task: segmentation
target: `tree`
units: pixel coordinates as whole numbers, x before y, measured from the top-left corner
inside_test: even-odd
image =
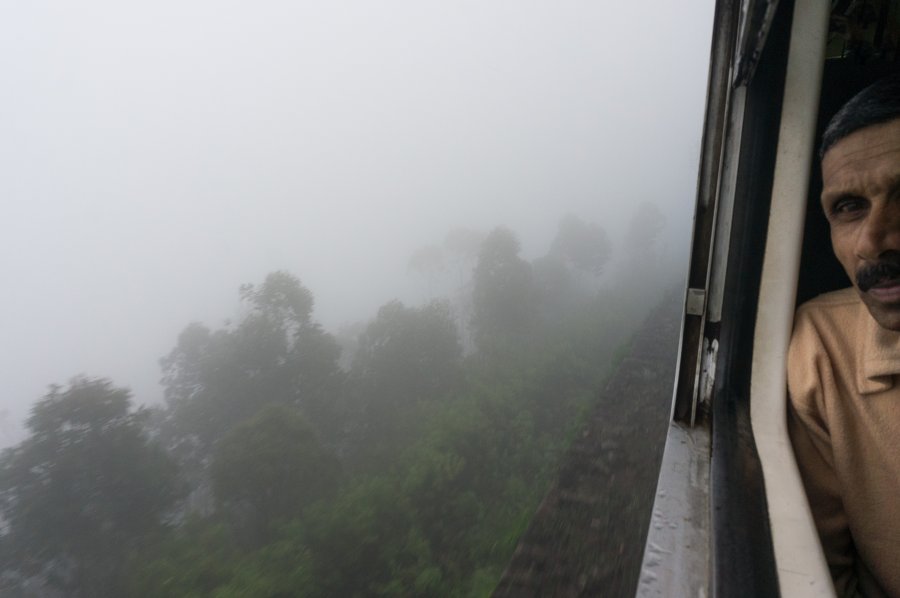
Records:
[[[422,540],[413,520],[412,510],[403,492],[391,478],[375,476],[353,484],[338,496],[333,504],[320,503],[312,507],[306,523],[305,539],[312,556],[312,569],[319,596],[363,597],[368,596],[428,596],[426,592],[416,591],[416,579],[423,573],[431,559],[427,543]]]
[[[634,298],[636,304],[642,307],[641,311],[650,307],[648,301],[653,302],[657,294],[650,290],[654,288],[661,289],[671,282],[673,272],[665,270],[660,242],[660,236],[665,226],[665,218],[656,205],[643,201],[637,208],[626,230],[623,241],[621,256],[618,262],[619,269],[617,286]]]
[[[115,387],[108,379],[73,378],[68,387],[55,386],[34,406],[26,425],[32,435],[18,446],[4,453],[0,470],[0,508],[7,527],[5,543],[15,551],[11,566],[24,576],[41,575],[72,596],[117,595],[126,557],[138,547],[141,537],[159,528],[162,516],[180,495],[175,464],[149,439],[142,426],[144,411],[132,411],[129,390]]]
[[[322,448],[313,430],[296,409],[284,406],[272,405],[261,410],[251,419],[237,426],[220,441],[216,449],[211,469],[213,487],[216,498],[242,527],[251,545],[261,544],[270,539],[274,523],[300,516],[309,504],[328,495],[334,490],[338,476],[339,466],[337,459]]]
[[[560,221],[557,234],[551,246],[550,254],[559,258],[571,267],[594,276],[599,276],[603,271],[611,253],[611,245],[605,231],[598,225],[594,223],[587,223],[573,215],[568,215]]]
[[[519,257],[520,245],[514,234],[507,229],[497,228],[491,232],[483,242],[474,274],[473,303],[473,325],[476,343],[481,351],[500,343],[507,345],[526,336],[533,326],[535,309],[531,266]]]
[[[274,272],[258,287],[244,284],[239,291],[247,309],[235,327],[213,332],[201,324],[191,324],[180,334],[176,347],[161,362],[167,401],[171,409],[172,443],[191,446],[191,451],[202,456],[220,438],[238,423],[249,418],[266,405],[277,404],[297,406],[316,427],[331,429],[336,426],[332,411],[334,398],[338,393],[344,377],[339,365],[340,348],[335,340],[311,319],[313,296],[296,278],[284,272]]]
[[[377,315],[360,338],[360,346],[354,364],[354,374],[363,379],[365,384],[374,394],[392,398],[400,405],[414,399],[428,399],[443,395],[454,388],[459,380],[462,352],[449,306],[443,302],[434,302],[419,308],[405,307],[400,301],[392,301],[380,308]]]
[[[454,266],[457,274],[457,282],[456,289],[452,296],[452,308],[456,316],[458,333],[465,352],[470,352],[474,349],[474,340],[471,333],[470,325],[473,315],[472,296],[473,278],[473,271],[486,234],[480,231],[462,228],[456,228],[447,233],[443,243],[444,252],[448,257],[448,262]]]
[[[465,286],[465,279],[470,273],[477,259],[486,235],[481,232],[463,228],[458,228],[450,231],[444,239],[443,246],[445,253],[450,257],[450,261],[455,264],[458,272],[460,287]]]
[[[462,348],[459,341],[455,323],[449,307],[445,302],[435,302],[419,308],[409,308],[396,300],[380,307],[378,314],[360,337],[360,345],[351,370],[355,408],[355,444],[365,452],[372,453],[377,447],[393,444],[400,439],[397,435],[405,426],[405,421],[413,421],[417,416],[417,406],[438,400],[457,389],[461,381]]]
[[[435,292],[435,288],[439,279],[446,272],[446,266],[443,251],[441,247],[433,245],[428,245],[416,250],[410,258],[408,264],[408,270],[420,277],[425,281],[427,296],[432,298]]]
[[[638,206],[627,228],[623,242],[624,255],[634,264],[641,264],[645,267],[650,267],[658,259],[660,250],[659,243],[659,237],[665,226],[665,218],[656,205],[645,201]]]
[[[286,343],[290,344],[291,336],[297,329],[310,324],[314,301],[312,293],[304,287],[296,277],[284,271],[276,271],[268,275],[262,285],[257,287],[251,284],[245,284],[240,287],[241,299],[249,303],[254,314],[270,321],[284,332]]]
[[[536,300],[539,310],[539,316],[544,328],[558,329],[564,319],[570,316],[575,308],[593,296],[593,288],[573,271],[561,257],[552,253],[532,261],[532,267]]]

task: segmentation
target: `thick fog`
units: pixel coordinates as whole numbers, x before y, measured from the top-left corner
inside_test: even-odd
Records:
[[[107,377],[133,390],[138,403],[161,401],[158,360],[173,348],[178,334],[191,320],[217,327],[237,313],[239,284],[260,282],[273,270],[291,271],[316,295],[314,318],[329,330],[372,317],[378,307],[394,297],[415,304],[427,293],[406,268],[412,253],[458,227],[487,231],[502,224],[519,235],[526,258],[545,254],[561,217],[570,213],[604,227],[615,245],[638,205],[649,200],[666,216],[665,243],[672,253],[687,256],[708,64],[711,2],[463,1],[246,2],[199,0],[35,2],[6,2],[0,9],[0,270],[4,286],[0,298],[0,445],[21,440],[21,421],[50,383],[64,383],[77,373]]]

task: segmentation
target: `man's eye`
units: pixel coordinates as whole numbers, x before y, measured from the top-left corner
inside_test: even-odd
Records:
[[[865,201],[860,198],[841,198],[832,204],[831,209],[831,213],[838,216],[845,215],[843,216],[850,215],[857,213],[865,208]]]

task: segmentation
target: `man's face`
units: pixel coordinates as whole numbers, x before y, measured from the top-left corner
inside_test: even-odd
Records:
[[[893,330],[900,330],[900,118],[887,123],[866,127],[840,140],[827,151],[822,161],[823,189],[821,200],[826,217],[829,221],[834,252],[874,318],[881,326]]]

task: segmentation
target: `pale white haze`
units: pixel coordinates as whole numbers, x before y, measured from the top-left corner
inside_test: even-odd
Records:
[[[138,403],[161,401],[158,359],[170,351],[183,327],[196,319],[216,327],[237,313],[239,284],[261,282],[271,270],[294,273],[316,296],[315,318],[329,330],[372,317],[379,306],[396,297],[413,304],[423,299],[421,284],[407,273],[408,258],[420,246],[440,242],[450,229],[507,227],[519,234],[526,258],[544,254],[561,217],[570,212],[604,227],[615,244],[640,202],[651,201],[666,215],[666,245],[687,258],[707,72],[712,2],[547,0],[223,1],[204,0],[1,2],[0,7],[0,349],[0,446],[21,440],[21,420],[50,383],[65,383],[77,373],[106,377],[133,390]]]

